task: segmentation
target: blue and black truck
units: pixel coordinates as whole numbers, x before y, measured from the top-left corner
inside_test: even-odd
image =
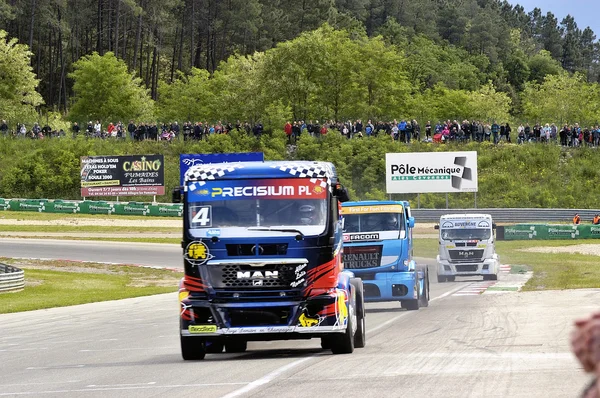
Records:
[[[429,302],[429,275],[427,266],[418,266],[413,257],[413,243],[412,230],[415,222],[411,214],[409,201],[364,201],[360,202],[344,202],[342,209],[344,224],[343,237],[344,245],[343,260],[345,268],[363,280],[365,302],[400,301],[402,307],[408,310],[417,310],[421,307],[427,307]]]
[[[230,352],[245,352],[248,341],[259,341],[320,338],[322,347],[330,349],[335,354],[352,353],[355,347],[364,347],[366,339],[363,283],[350,272],[344,271],[342,261],[342,227],[341,202],[348,200],[347,192],[339,182],[333,164],[322,162],[297,161],[293,162],[240,162],[193,165],[185,173],[183,186],[174,192],[173,200],[183,202],[183,253],[184,275],[179,287],[181,352],[185,360],[203,359],[207,353]]]

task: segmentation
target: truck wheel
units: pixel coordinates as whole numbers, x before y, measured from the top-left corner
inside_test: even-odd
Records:
[[[201,360],[205,358],[206,353],[206,349],[205,342],[202,338],[185,336],[180,336],[182,358],[185,360]]]
[[[330,342],[331,346],[331,350],[333,354],[351,354],[354,350],[354,334],[353,336],[354,322],[353,318],[349,312],[348,316],[347,327],[345,333],[339,335],[331,338]],[[352,291],[354,290],[354,285],[352,285],[351,294],[356,294]],[[356,311],[356,307],[352,310]]]
[[[447,281],[452,282],[456,281],[455,280],[455,276],[448,276],[446,277]]]
[[[329,337],[324,337],[322,338],[321,339],[321,348],[327,350],[331,349],[331,338]]]
[[[347,328],[345,333],[331,339],[331,350],[333,354],[351,354],[354,350],[353,322],[353,318],[349,316],[348,319]]]
[[[233,341],[225,343],[225,351],[228,353],[241,353],[246,351],[247,349],[247,341]]]
[[[420,307],[428,307],[430,297],[429,282],[429,276],[428,271],[425,271],[425,275],[423,283],[423,294],[421,295],[420,302]]]
[[[206,343],[206,352],[209,353],[222,353],[223,351],[224,346],[223,342],[217,341],[209,341],[207,342]]]
[[[484,275],[483,280],[487,280],[496,281],[498,279],[497,274],[487,274],[489,275]]]
[[[366,328],[364,304],[364,298],[363,283],[361,279],[356,278],[351,280],[351,283],[354,287],[356,298],[356,307],[355,311],[357,320],[357,328],[356,332],[354,336],[354,344],[355,348],[363,348],[366,344]]]
[[[447,281],[446,277],[444,276],[437,275],[437,279],[438,283],[443,283]]]

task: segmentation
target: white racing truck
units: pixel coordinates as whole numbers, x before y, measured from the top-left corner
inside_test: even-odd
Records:
[[[434,227],[439,230],[439,253],[437,257],[437,276],[438,282],[454,281],[456,276],[483,276],[483,280],[497,280],[500,265],[498,256],[495,251],[494,238],[495,225],[490,214],[449,214],[441,216],[439,224]]]

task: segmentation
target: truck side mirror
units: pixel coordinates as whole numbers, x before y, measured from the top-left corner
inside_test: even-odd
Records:
[[[172,191],[172,203],[181,203],[182,199],[182,194],[181,196],[182,190],[182,186],[178,187]]]
[[[439,230],[440,229],[439,224],[436,224],[434,227],[435,230]]]
[[[333,191],[333,195],[337,198],[339,202],[346,202],[350,200],[348,193],[345,187],[343,187],[340,183],[336,183],[334,186]]]
[[[492,224],[492,229],[496,229],[497,227],[495,223]]]
[[[415,221],[414,217],[409,217],[408,220],[408,224],[409,228],[414,228],[415,222]]]

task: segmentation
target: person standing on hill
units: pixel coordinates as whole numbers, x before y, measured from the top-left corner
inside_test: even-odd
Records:
[[[581,218],[577,212],[573,218],[573,224],[578,225],[580,224],[581,220]]]

